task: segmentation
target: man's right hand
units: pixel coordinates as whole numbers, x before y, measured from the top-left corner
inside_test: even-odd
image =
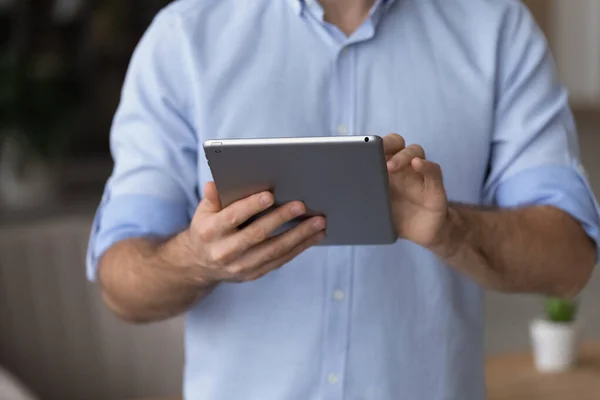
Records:
[[[258,219],[242,229],[238,228],[257,214],[270,208],[274,202],[273,194],[266,192],[262,192],[236,202],[225,208],[221,206],[215,184],[211,182],[205,185],[204,196],[197,209],[190,227],[184,236],[188,253],[185,258],[190,261],[186,269],[187,278],[201,286],[209,286],[224,282],[243,282],[256,280],[289,262],[304,251],[320,242],[325,236],[326,221],[322,216],[308,219],[297,226],[277,236],[273,236],[274,232],[284,224],[306,213],[306,206],[301,202],[292,202],[282,206]]]

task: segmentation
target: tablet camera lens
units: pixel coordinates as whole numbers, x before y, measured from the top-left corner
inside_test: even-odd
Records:
[[[365,137],[364,141],[367,143],[370,141],[369,137]]]
[[[215,153],[219,154],[222,153],[222,150],[215,150]]]

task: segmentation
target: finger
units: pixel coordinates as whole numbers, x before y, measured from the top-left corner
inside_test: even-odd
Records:
[[[415,171],[423,175],[424,179],[425,189],[432,189],[436,190],[443,189],[443,177],[441,168],[439,164],[419,158],[416,158],[412,160],[411,164]]]
[[[389,172],[392,173],[397,172],[402,169],[410,165],[411,161],[416,158],[425,159],[425,153],[422,147],[418,145],[411,145],[406,148],[395,155],[387,162],[387,167]]]
[[[390,134],[384,137],[383,138],[383,144],[384,152],[387,158],[391,157],[405,148],[405,141],[403,137],[399,135],[394,133],[395,134]]]
[[[204,187],[204,195],[197,209],[197,213],[209,214],[213,214],[219,212],[222,208],[220,200],[216,186],[214,182],[207,182]]]
[[[306,240],[293,248],[293,249],[281,257],[271,262],[264,265],[249,273],[245,279],[247,281],[253,281],[261,278],[271,272],[278,269],[287,264],[308,249],[318,244],[324,239],[326,235],[324,231],[322,231],[310,237]]]
[[[239,263],[241,269],[247,271],[254,270],[281,258],[298,246],[313,236],[325,231],[326,225],[326,220],[322,217],[314,217],[287,231],[277,236],[270,239],[248,251],[242,258]]]
[[[268,192],[259,193],[238,201],[223,209],[217,208],[215,197],[216,189],[213,185],[206,184],[206,190],[205,197],[199,206],[191,225],[195,228],[195,234],[202,240],[206,242],[218,239],[228,234],[238,226],[246,221],[254,215],[269,208],[274,202],[273,195]],[[218,251],[219,255],[224,257],[225,253]],[[220,207],[220,201],[217,206]]]
[[[234,230],[255,215],[266,210],[274,204],[274,198],[272,193],[268,192],[261,192],[235,202],[224,209],[217,214],[214,223],[219,227],[221,232],[226,233]]]
[[[301,202],[291,202],[263,216],[242,230],[228,237],[222,244],[222,249],[234,258],[243,253],[269,239],[274,232],[283,225],[306,213],[306,206]]]

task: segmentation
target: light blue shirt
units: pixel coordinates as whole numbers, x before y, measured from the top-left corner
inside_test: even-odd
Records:
[[[579,160],[575,126],[567,104],[567,94],[558,82],[545,41],[524,5],[512,0],[379,0],[362,26],[348,38],[323,19],[323,11],[316,0],[180,0],[160,12],[133,55],[111,134],[111,145],[115,165],[95,220],[88,255],[88,277],[95,279],[98,258],[114,243],[125,238],[148,236],[168,237],[186,228],[202,194],[200,188],[212,178],[200,143],[215,138],[326,135],[384,135],[393,131],[424,147],[429,158],[441,165],[451,201],[507,207],[544,203],[562,208],[580,221],[590,236],[599,242],[599,214]],[[223,284],[186,314],[185,399],[214,400],[484,400],[482,289],[466,276],[449,267],[425,249],[403,240],[392,246],[313,248],[281,269],[254,283]]]

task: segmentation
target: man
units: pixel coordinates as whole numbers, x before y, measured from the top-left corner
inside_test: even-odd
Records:
[[[575,130],[563,88],[559,85],[544,38],[524,6],[515,0],[185,0],[173,3],[158,15],[134,54],[110,137],[115,165],[94,225],[88,260],[89,277],[100,281],[107,305],[125,320],[144,323],[186,313],[185,395],[187,399],[229,400],[398,399],[484,399],[482,289],[574,296],[585,286],[596,260],[599,236],[598,210],[579,163]],[[270,193],[260,193],[222,209],[200,143],[209,138],[279,136],[379,134],[385,137],[394,221],[400,239],[395,245],[367,247],[313,247],[325,234],[327,220],[316,217],[274,239],[266,239],[277,227],[305,211],[302,202],[289,203],[240,231],[236,227],[274,202]]]

